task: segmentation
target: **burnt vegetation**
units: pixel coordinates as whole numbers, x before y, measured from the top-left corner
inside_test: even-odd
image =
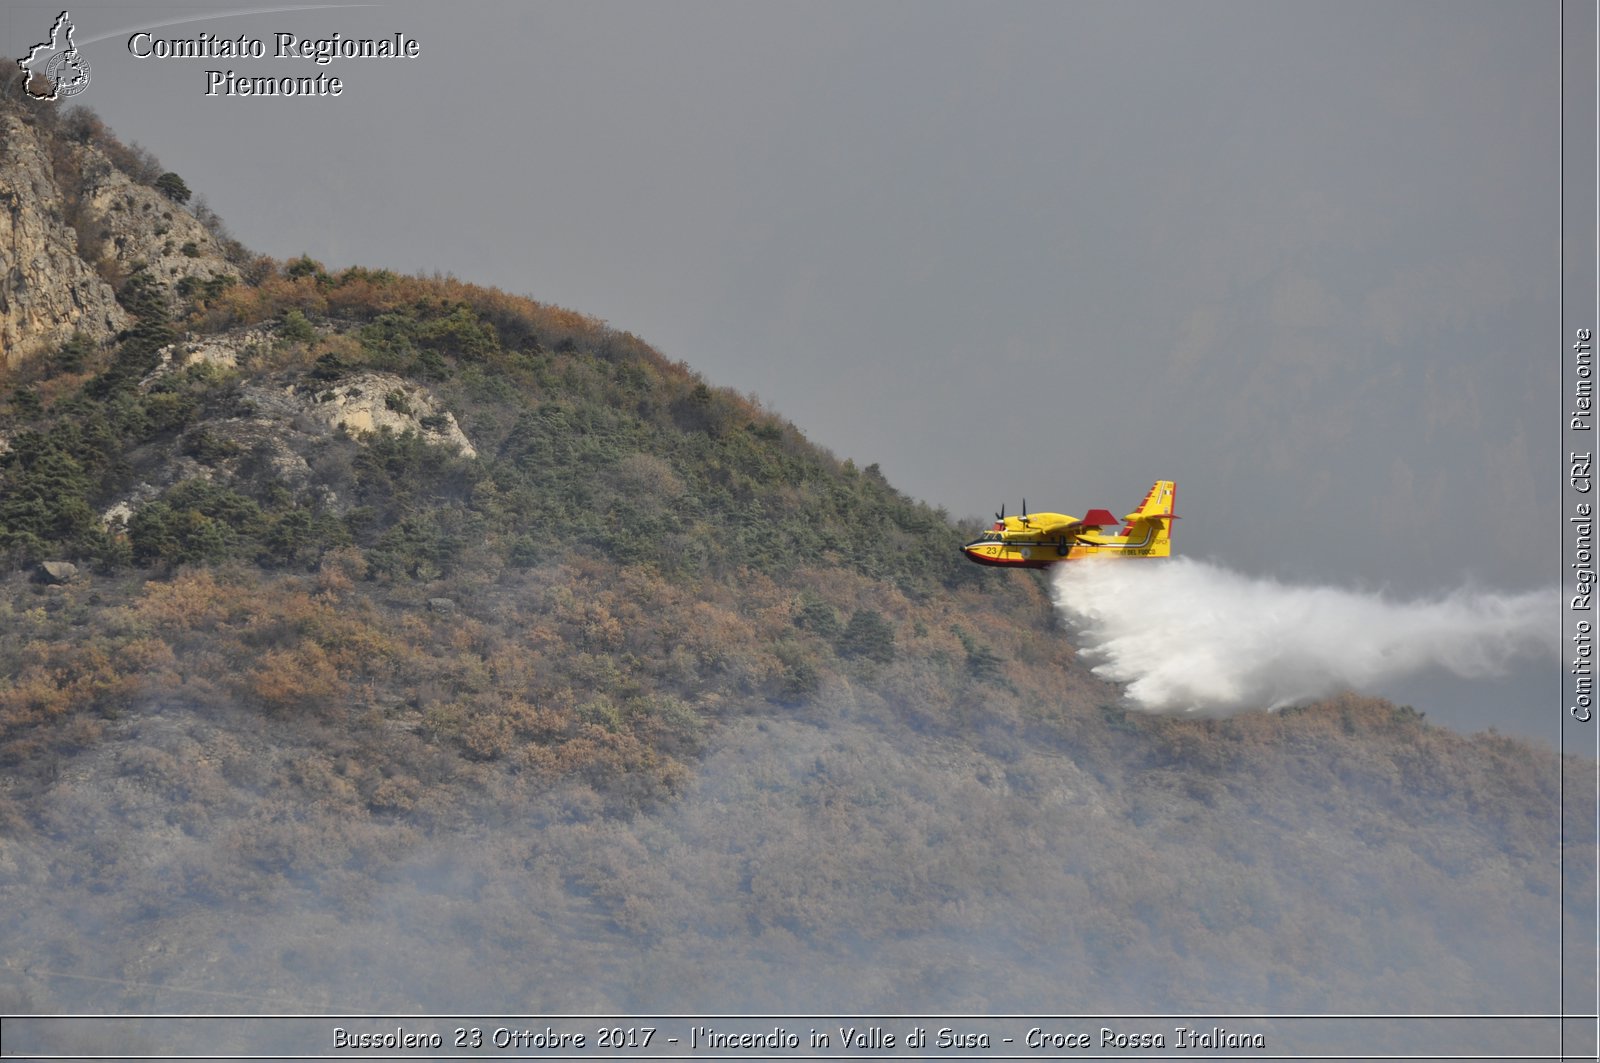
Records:
[[[1084,667],[1053,619],[1042,581],[964,565],[950,518],[807,441],[790,423],[596,319],[461,281],[248,257],[244,282],[167,288],[136,270],[118,288],[135,325],[104,348],[78,338],[0,379],[0,926],[8,943],[0,1009],[396,1008],[541,1011],[767,1007],[1014,1009],[1548,1010],[1562,896],[1592,890],[1593,801],[1561,800],[1555,754],[1499,735],[1459,736],[1387,702],[1349,697],[1299,710],[1214,721],[1130,716]],[[293,444],[239,429],[274,395],[316,396],[372,372],[426,388],[440,406],[412,431],[333,434]],[[179,203],[189,188],[150,159],[119,145],[106,150]],[[236,358],[180,364],[173,354],[231,336]],[[80,117],[52,133],[116,144],[99,123]],[[75,562],[78,578],[46,583],[35,575],[42,560]],[[1593,939],[1592,906],[1572,903],[1568,931]],[[244,994],[223,1002],[170,989],[204,983]],[[453,421],[477,454],[436,441]],[[407,391],[394,390],[385,409],[413,416]]]

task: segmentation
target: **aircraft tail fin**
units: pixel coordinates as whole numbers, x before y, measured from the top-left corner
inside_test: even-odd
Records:
[[[1156,481],[1138,508],[1124,518],[1126,525],[1121,534],[1132,539],[1142,539],[1147,533],[1151,539],[1149,556],[1170,557],[1172,522],[1178,518],[1175,509],[1176,481]]]

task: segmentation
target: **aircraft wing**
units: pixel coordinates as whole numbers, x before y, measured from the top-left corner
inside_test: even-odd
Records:
[[[1084,521],[1070,516],[1050,514],[1052,515],[1036,515],[1030,519],[1029,526],[1030,530],[1047,536],[1061,534],[1075,534],[1084,527]]]
[[[1084,531],[1096,531],[1105,526],[1115,525],[1120,522],[1107,510],[1096,509],[1089,511],[1082,519],[1060,514],[1037,514],[1030,518],[1030,529],[1048,536],[1062,534],[1074,535]]]

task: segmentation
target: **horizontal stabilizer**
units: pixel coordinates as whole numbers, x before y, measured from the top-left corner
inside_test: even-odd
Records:
[[[1140,521],[1178,519],[1173,511],[1175,507],[1176,485],[1173,480],[1155,482],[1138,508],[1123,519],[1131,526]]]

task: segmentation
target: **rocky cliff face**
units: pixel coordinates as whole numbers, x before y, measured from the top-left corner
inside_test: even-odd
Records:
[[[181,292],[183,284],[239,278],[238,268],[227,260],[220,242],[189,210],[119,169],[91,139],[85,143],[50,142],[58,133],[40,131],[14,114],[0,114],[0,221],[0,361],[9,366],[57,346],[78,331],[101,343],[131,323],[118,303],[111,283],[142,269],[171,292]]]
[[[66,221],[66,198],[55,177],[48,153],[34,129],[13,115],[0,115],[0,364],[8,366],[61,343],[78,330],[101,342],[128,324],[128,317],[117,303],[112,288],[80,254],[76,232]]]
[[[83,207],[86,215],[85,224],[98,245],[95,249],[101,268],[118,275],[127,275],[142,267],[167,288],[174,290],[188,277],[202,282],[220,277],[240,278],[238,269],[227,260],[217,240],[191,212],[152,188],[135,182],[115,167],[93,145],[76,148],[78,168],[84,174]]]

